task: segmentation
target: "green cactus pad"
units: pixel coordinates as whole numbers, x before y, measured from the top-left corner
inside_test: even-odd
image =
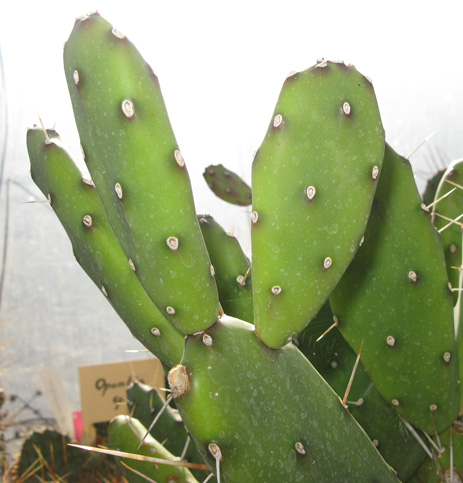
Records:
[[[426,453],[400,419],[396,412],[380,394],[374,385],[360,362],[356,371],[347,402],[350,412],[368,435],[386,461],[396,472],[399,479],[405,481],[414,474],[426,457]],[[328,301],[317,315],[298,337],[295,341],[296,345],[314,366],[319,373],[338,395],[343,399],[357,359],[357,355],[343,338],[337,327],[333,327],[333,315]]]
[[[199,215],[198,217],[203,236],[213,265],[219,294],[219,299],[224,312],[228,315],[252,323],[253,317],[252,280],[249,260],[242,250],[239,242],[235,236],[226,232],[210,215]]]
[[[116,235],[143,286],[160,310],[181,333],[193,333],[211,326],[218,319],[219,309],[217,290],[211,271],[211,266],[196,216],[190,182],[184,161],[172,131],[157,78],[136,49],[127,38],[96,13],[77,20],[64,51],[65,72],[75,116],[87,165]]]
[[[252,197],[251,188],[237,175],[220,164],[218,165],[211,165],[206,168],[203,175],[209,187],[216,195],[218,197],[226,202],[240,206],[246,206],[251,205]]]
[[[315,66],[287,78],[276,106],[271,124],[253,163],[252,179],[253,193],[252,234],[254,311],[257,335],[272,348],[279,348],[296,336],[316,314],[324,303],[355,255],[366,226],[381,167],[384,150],[384,134],[372,83],[354,68],[341,63],[321,62]]]
[[[172,369],[169,374],[169,381],[181,415],[205,461],[214,469],[221,454],[220,474],[222,483],[322,481],[363,482],[380,481],[384,483],[398,481],[359,425],[342,405],[338,397],[293,343],[278,350],[269,349],[256,337],[253,325],[224,316],[219,322],[202,334],[188,336],[182,364]]]
[[[440,232],[446,259],[448,277],[453,288],[459,288],[459,268],[462,263],[462,240],[463,206],[463,160],[456,160],[446,170],[441,178],[435,194],[434,204],[431,210],[433,222],[436,227]],[[450,220],[457,220],[457,222],[452,224]],[[457,293],[453,299],[457,300]],[[447,195],[451,191],[453,192]]]
[[[114,450],[172,461],[179,460],[176,456],[171,454],[162,444],[148,434],[139,448],[139,446],[146,433],[146,428],[137,419],[126,416],[118,416],[111,421],[108,432],[110,447]],[[121,465],[121,469],[130,483],[145,483],[153,480],[157,483],[197,483],[197,481],[187,468],[122,458],[123,462],[138,473],[133,472],[125,466]]]
[[[387,146],[383,166],[383,170],[362,247],[330,298],[331,307],[339,322],[339,329],[349,344],[357,351],[363,341],[362,362],[381,395],[409,422],[433,434],[435,424],[439,432],[449,426],[457,416],[459,397],[457,359],[453,322],[453,295],[449,288],[442,245],[428,213],[421,204],[421,198],[416,187],[410,163]]]
[[[132,269],[113,232],[100,200],[92,183],[83,179],[79,170],[61,144],[58,134],[54,131],[47,131],[47,140],[42,129],[34,128],[27,132],[27,144],[31,165],[31,174],[35,183],[47,198],[70,238],[76,259],[85,271],[105,296],[136,338],[165,364],[171,368],[181,360],[184,344],[183,335],[170,324],[147,295]]]
[[[417,483],[459,483],[463,481],[463,420],[457,420],[452,426],[439,435],[439,438],[434,438],[435,443],[442,448],[441,454],[433,447],[434,460],[428,459],[424,463],[419,470],[414,481]],[[451,468],[451,460],[453,460],[453,472]]]

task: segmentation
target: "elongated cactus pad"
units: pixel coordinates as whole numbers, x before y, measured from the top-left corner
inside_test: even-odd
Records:
[[[381,167],[384,150],[384,134],[372,83],[354,68],[341,63],[321,62],[315,66],[287,78],[276,106],[271,124],[253,163],[252,179],[253,195],[252,229],[253,287],[256,334],[270,347],[279,348],[296,336],[318,312],[341,277],[356,253],[366,226]]]
[[[199,222],[214,270],[221,306],[227,315],[252,323],[253,319],[252,280],[249,258],[243,253],[239,242],[235,236],[226,232],[210,215],[198,215]]]
[[[134,453],[149,457],[153,457],[174,462],[179,459],[176,455],[172,455],[161,443],[149,435],[144,440],[140,448],[139,446],[146,433],[146,429],[137,419],[126,416],[118,416],[111,421],[108,431],[110,446],[113,450],[121,451],[127,453]],[[121,468],[130,483],[146,483],[146,481],[154,481],[158,483],[197,483],[197,481],[188,469],[183,467],[171,465],[160,464],[123,458],[122,460],[127,466],[121,465]]]
[[[182,364],[170,370],[169,380],[180,413],[205,461],[214,469],[219,460],[222,483],[323,481],[364,482],[380,481],[385,483],[398,481],[390,468],[384,461],[364,432],[341,403],[337,396],[297,348],[291,344],[277,350],[269,349],[256,338],[253,325],[224,316],[219,322],[202,334],[188,336]]]
[[[366,432],[385,460],[396,472],[401,481],[405,481],[414,474],[426,457],[426,453],[402,421],[397,413],[381,395],[372,382],[360,361],[357,367],[347,402],[350,412]],[[342,398],[345,394],[356,363],[357,355],[344,339],[336,326],[333,327],[333,317],[328,301],[317,315],[298,337],[295,341],[300,351],[304,354],[334,391]]]
[[[49,202],[70,238],[75,256],[78,262],[108,300],[136,338],[165,364],[171,368],[180,361],[184,347],[183,335],[170,324],[147,295],[132,269],[113,232],[106,214],[92,182],[83,179],[79,170],[63,147],[56,132],[49,130],[46,138],[44,132],[38,128],[33,128],[27,132],[27,144],[31,165],[32,178]]]
[[[171,128],[157,78],[136,49],[127,38],[96,13],[77,20],[64,51],[64,61],[66,77],[86,163],[114,230],[126,255],[143,286],[160,310],[178,330],[184,333],[191,333],[207,328],[218,320],[219,308],[217,290],[206,250],[196,216],[190,183],[184,160]]]
[[[457,160],[450,164],[440,179],[435,195],[434,204],[430,210],[432,214],[433,223],[440,232],[446,259],[448,277],[453,288],[459,288],[459,268],[462,263],[462,235],[463,213],[463,160]],[[455,293],[455,302],[457,297]]]
[[[247,206],[251,204],[252,197],[251,188],[237,175],[220,164],[218,165],[211,165],[206,168],[203,175],[209,187],[216,195],[218,197],[226,202],[240,206]]]
[[[453,319],[453,294],[449,289],[444,256],[439,236],[431,222],[429,213],[423,209],[410,164],[387,146],[383,166],[383,170],[362,247],[330,298],[332,310],[339,322],[339,330],[356,352],[363,342],[361,361],[381,395],[409,422],[433,434],[435,424],[439,432],[449,426],[457,416],[459,396],[457,358]]]
[[[463,481],[463,421],[460,419],[449,428],[440,434],[438,439],[434,437],[437,447],[441,446],[442,450],[441,454],[434,448],[431,449],[435,453],[435,458],[426,460],[417,473],[416,479],[412,481],[419,483],[459,483]]]

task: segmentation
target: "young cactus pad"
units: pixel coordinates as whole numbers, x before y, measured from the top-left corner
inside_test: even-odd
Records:
[[[256,333],[269,347],[276,348],[281,347],[298,334],[317,313],[341,277],[356,253],[367,223],[384,153],[384,134],[372,82],[353,68],[342,63],[322,62],[305,71],[291,75],[284,83],[268,132],[254,159],[252,175],[253,199],[252,227],[253,287]]]
[[[463,211],[463,160],[456,160],[445,171],[441,178],[436,191],[434,203],[431,209],[432,217],[435,226],[440,232],[444,250],[447,266],[447,271],[452,287],[459,288],[459,268],[462,263],[462,235]]]
[[[252,285],[250,264],[249,260],[242,250],[239,242],[235,236],[226,232],[210,215],[198,215],[200,226],[214,269],[221,306],[227,315],[252,323],[253,317]]]
[[[222,482],[281,482],[318,481],[367,482],[380,481],[384,483],[398,481],[392,470],[384,461],[364,432],[345,408],[338,397],[303,355],[292,343],[278,350],[269,349],[256,337],[253,325],[224,316],[212,327],[205,332],[187,337],[182,363],[170,371],[169,380],[180,414],[205,461],[214,469],[218,461]]]
[[[126,416],[118,416],[111,421],[108,432],[110,447],[114,450],[121,451],[125,453],[134,453],[149,457],[153,457],[173,462],[178,461],[178,457],[172,454],[158,441],[148,434],[145,439],[146,429],[137,419]],[[130,483],[144,483],[147,481],[154,481],[158,483],[197,483],[191,472],[185,467],[122,458],[122,462],[126,464],[121,466],[125,475]]]
[[[184,333],[193,333],[211,326],[217,320],[219,312],[218,296],[210,262],[197,221],[188,173],[171,128],[157,78],[151,69],[128,39],[96,13],[77,20],[64,50],[65,73],[86,163],[114,230],[130,264],[150,297],[178,330]]]
[[[131,268],[113,232],[106,214],[92,182],[83,179],[79,170],[63,147],[57,133],[48,129],[46,134],[41,128],[31,128],[27,134],[27,145],[31,166],[31,177],[48,200],[70,238],[76,259],[88,275],[101,291],[136,338],[169,367],[176,365],[181,359],[184,344],[183,335],[170,324],[148,296]]]
[[[247,206],[251,204],[252,196],[251,188],[237,175],[220,164],[218,165],[212,165],[207,167],[204,172],[203,175],[209,187],[216,195],[218,197],[226,202],[240,206]]]
[[[453,316],[453,294],[449,289],[444,256],[439,236],[431,222],[429,213],[423,209],[410,164],[387,145],[382,173],[363,244],[346,273],[330,297],[331,307],[339,322],[339,330],[356,352],[362,343],[362,363],[381,394],[409,422],[432,434],[449,426],[457,417],[459,397],[458,371]]]

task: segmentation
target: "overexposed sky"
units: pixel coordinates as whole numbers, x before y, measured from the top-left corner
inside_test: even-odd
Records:
[[[221,162],[237,169],[246,178],[250,173],[250,157],[262,140],[284,79],[290,71],[308,68],[320,57],[345,60],[373,79],[389,141],[399,150],[407,150],[436,129],[436,142],[451,142],[463,128],[445,124],[445,119],[462,109],[463,66],[461,60],[461,22],[463,7],[462,1],[323,1],[175,1],[50,1],[45,2],[5,2],[0,19],[0,42],[3,52],[11,123],[24,122],[28,125],[36,122],[37,112],[49,126],[55,124],[73,150],[77,144],[62,66],[62,47],[71,30],[76,16],[96,10],[133,41],[158,75],[175,132],[193,178],[208,164]],[[463,149],[462,141],[444,147],[451,157]]]

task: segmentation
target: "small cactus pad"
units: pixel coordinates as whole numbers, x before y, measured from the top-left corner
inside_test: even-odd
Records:
[[[387,463],[395,470],[400,480],[405,481],[414,474],[426,457],[425,452],[401,420],[396,411],[392,410],[389,403],[382,397],[374,385],[360,362],[356,370],[352,385],[346,402],[352,415],[363,428]],[[324,379],[342,399],[345,395],[357,359],[357,355],[343,338],[336,325],[328,301],[317,315],[298,337],[295,342],[300,351],[305,355]]]
[[[76,121],[87,165],[116,235],[139,280],[160,310],[181,333],[192,333],[207,328],[217,320],[219,313],[217,289],[210,268],[210,263],[196,216],[191,187],[184,160],[172,131],[157,78],[131,42],[96,13],[77,20],[64,51],[65,72]]]
[[[251,188],[237,175],[223,166],[222,163],[218,165],[211,165],[206,168],[203,175],[209,187],[216,195],[218,197],[226,202],[240,206],[246,206],[251,205],[252,199]]]
[[[357,351],[363,342],[361,361],[381,395],[409,422],[433,434],[436,426],[439,432],[449,426],[457,416],[459,398],[457,360],[453,318],[453,294],[449,289],[444,256],[439,236],[431,222],[429,213],[422,206],[410,164],[387,145],[382,173],[363,243],[350,267],[330,297],[331,307],[339,322],[339,329],[349,344]]]
[[[48,200],[70,238],[76,259],[92,280],[105,296],[136,338],[165,364],[171,368],[180,361],[184,347],[183,335],[170,324],[147,295],[132,269],[113,232],[106,214],[92,182],[84,180],[79,170],[63,147],[56,132],[49,130],[46,135],[40,128],[32,128],[27,132],[27,146],[30,158],[32,179]]]
[[[199,215],[198,217],[203,236],[211,259],[219,294],[219,299],[224,312],[228,315],[252,323],[253,317],[252,285],[250,264],[249,260],[242,250],[239,242],[235,236],[226,232],[210,215]]]
[[[433,222],[436,227],[440,232],[444,250],[447,266],[447,272],[452,287],[459,288],[459,268],[462,263],[462,235],[463,213],[463,160],[457,160],[450,164],[442,176],[436,191],[434,202],[431,210]],[[456,301],[457,295],[456,293],[454,299]],[[451,220],[455,220],[454,224]]]
[[[145,439],[146,429],[137,419],[124,415],[114,418],[110,423],[108,433],[110,446],[113,450],[166,460],[174,461],[179,460],[177,456],[172,454],[159,442],[148,434]],[[197,481],[187,468],[178,466],[161,464],[150,462],[121,458],[125,465],[121,464],[121,468],[130,483],[146,483],[146,481],[154,481],[158,483],[197,483]]]
[[[421,467],[417,473],[415,481],[421,483],[459,483],[463,482],[463,419],[459,419],[449,428],[440,434],[438,439],[434,438],[437,446],[442,448],[441,454],[432,446],[432,450],[435,456],[432,460],[428,458]]]
[[[182,363],[169,372],[169,381],[180,413],[205,461],[214,469],[219,461],[220,476],[226,482],[258,482],[338,481],[347,482],[371,481],[392,482],[398,481],[390,468],[384,461],[364,432],[341,403],[338,397],[298,349],[292,343],[278,350],[269,349],[256,338],[253,325],[224,316],[212,327],[203,333],[187,337],[186,346]]]
[[[354,68],[343,63],[321,62],[315,66],[286,78],[266,136],[254,159],[252,172],[253,202],[252,224],[253,288],[256,332],[263,342],[273,348],[281,347],[301,331],[320,309],[355,255],[367,223],[384,153],[384,133],[373,87],[370,81]]]

